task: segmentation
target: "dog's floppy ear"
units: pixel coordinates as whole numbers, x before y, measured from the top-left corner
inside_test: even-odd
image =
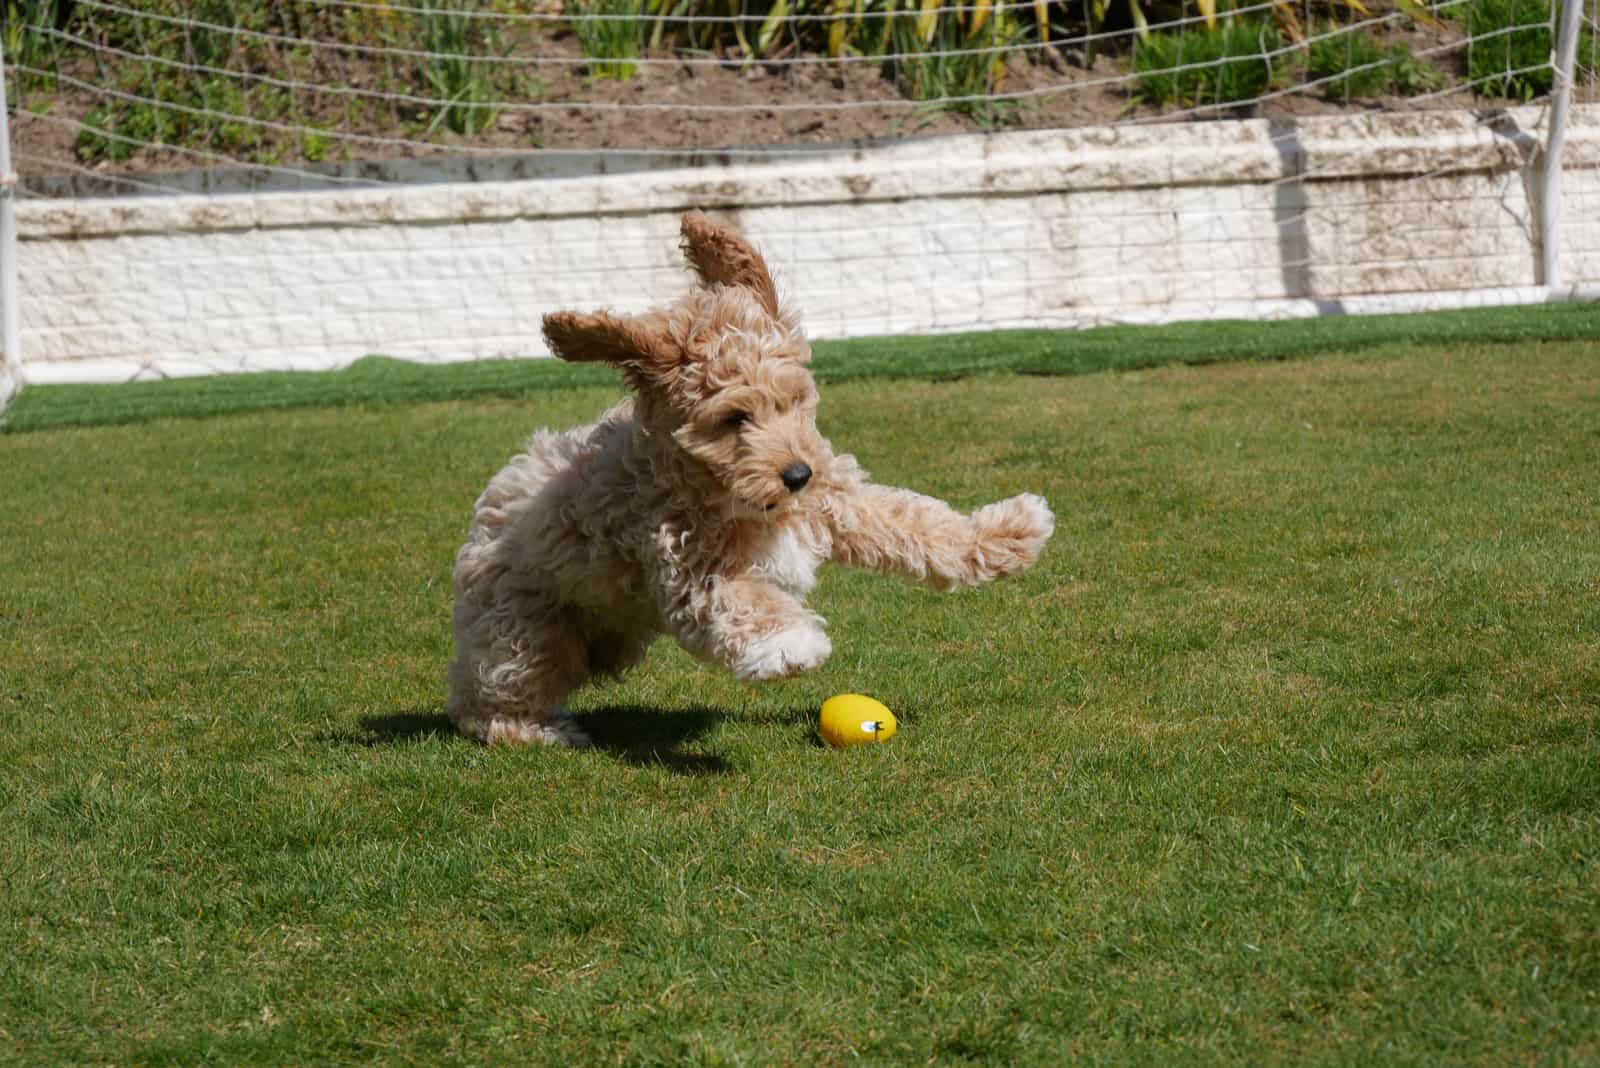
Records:
[[[681,354],[678,348],[658,330],[638,319],[615,315],[610,312],[582,313],[563,311],[545,315],[542,320],[544,337],[555,355],[570,362],[603,362],[628,367],[649,374],[659,374],[681,362]]]
[[[690,210],[681,219],[682,251],[705,286],[719,285],[740,286],[752,290],[768,314],[790,326],[792,322],[781,308],[777,292],[766,263],[754,247],[734,227],[714,221],[698,210]]]

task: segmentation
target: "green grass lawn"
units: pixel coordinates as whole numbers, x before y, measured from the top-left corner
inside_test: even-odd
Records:
[[[1600,1058],[1600,368],[1593,341],[1384,345],[1302,361],[1186,366],[1087,376],[831,382],[823,388],[823,430],[878,476],[970,506],[1026,489],[1050,496],[1059,528],[1038,569],[1011,582],[943,597],[879,577],[830,569],[814,599],[836,644],[827,667],[790,683],[746,687],[662,644],[642,670],[576,704],[600,744],[593,751],[487,750],[450,735],[439,713],[448,647],[449,567],[477,491],[535,425],[584,421],[615,396],[606,385],[417,403],[274,411],[0,436],[0,1061],[30,1063],[956,1063],[1593,1063]],[[812,741],[812,716],[824,696],[853,689],[879,696],[901,716],[900,735],[883,748],[830,751]]]
[[[942,379],[1001,373],[1049,376],[1246,360],[1278,360],[1399,343],[1430,344],[1588,340],[1600,338],[1600,304],[1574,302],[1390,315],[1334,316],[1295,320],[1183,322],[1160,326],[1113,326],[1082,330],[1026,329],[931,336],[875,337],[815,342],[813,367],[819,381],[828,384],[863,380]],[[50,385],[30,387],[0,416],[0,432],[130,423],[175,416],[205,416],[312,406],[390,405],[487,397],[526,398],[566,389],[603,386],[618,379],[610,368],[548,360],[490,360],[434,367],[374,355],[336,373],[315,374],[274,372],[96,385]]]

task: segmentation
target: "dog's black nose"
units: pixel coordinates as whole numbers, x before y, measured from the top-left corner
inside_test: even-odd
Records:
[[[807,484],[812,476],[812,470],[808,465],[802,462],[796,462],[783,470],[780,477],[788,490],[792,493],[797,493]]]

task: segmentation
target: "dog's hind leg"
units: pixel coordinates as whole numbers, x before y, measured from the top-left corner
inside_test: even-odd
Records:
[[[535,742],[573,746],[587,745],[589,741],[560,703],[588,678],[588,657],[579,629],[564,611],[534,593],[501,591],[493,611],[474,612],[471,605],[458,605],[457,656],[450,670],[451,696],[446,710],[458,730],[487,744],[524,744]]]
[[[657,634],[652,631],[634,632],[606,631],[589,639],[586,645],[588,671],[591,676],[615,678],[642,662]]]

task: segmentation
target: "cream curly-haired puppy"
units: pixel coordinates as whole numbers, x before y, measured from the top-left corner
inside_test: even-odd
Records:
[[[544,334],[557,357],[619,366],[633,394],[588,426],[564,432],[539,431],[482,493],[454,570],[456,658],[450,670],[449,716],[461,732],[488,743],[587,743],[560,704],[592,675],[616,675],[641,660],[652,640],[665,631],[696,657],[722,664],[743,680],[776,680],[816,668],[832,651],[821,619],[802,601],[824,560],[898,572],[943,591],[1017,573],[1033,564],[1053,529],[1053,516],[1042,497],[1023,494],[962,515],[935,498],[872,484],[850,455],[835,454],[814,426],[818,395],[807,365],[810,351],[794,312],[782,305],[762,256],[737,232],[694,211],[682,219],[683,248],[703,286],[669,307],[636,316],[560,312],[544,317]]]

